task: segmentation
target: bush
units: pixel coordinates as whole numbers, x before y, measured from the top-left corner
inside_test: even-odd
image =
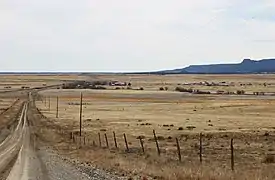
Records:
[[[188,126],[186,127],[188,130],[192,130],[196,128],[195,126]]]
[[[245,91],[243,90],[237,90],[237,92],[235,92],[239,95],[241,95],[245,94]]]
[[[264,158],[263,162],[265,163],[272,164],[270,163],[275,163],[275,159],[274,155],[270,154],[267,154]]]
[[[165,89],[167,92],[169,88],[167,87],[165,87]]]
[[[181,87],[177,87],[176,86],[175,91],[182,92],[183,92],[183,89],[185,89]]]
[[[139,90],[144,90],[144,88],[142,87],[140,87]]]
[[[193,89],[189,88],[191,89],[186,89],[181,87],[177,87],[176,86],[175,91],[182,92],[187,92],[192,93],[193,91]]]
[[[141,135],[136,138],[137,139],[145,139],[145,136]]]
[[[157,136],[157,140],[162,141],[166,139],[162,136]]]
[[[162,87],[159,88],[160,91],[164,91],[164,88]]]

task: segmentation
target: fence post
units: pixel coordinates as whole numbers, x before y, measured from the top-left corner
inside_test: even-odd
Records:
[[[200,154],[199,152],[200,159],[200,163],[202,163],[202,133],[200,133],[200,141],[199,139],[200,145]]]
[[[103,135],[105,135],[106,145],[107,148],[109,148],[108,138],[106,133]]]
[[[82,109],[83,99],[83,95],[81,91],[80,100],[80,104],[79,119],[79,131],[81,137],[82,135],[82,115],[83,107]]]
[[[153,131],[154,137],[156,144],[158,155],[160,156],[161,153],[160,150],[157,138],[155,131],[154,129]]]
[[[57,95],[56,100],[56,118],[60,117],[59,116],[59,97]]]
[[[234,171],[234,150],[233,141],[233,137],[231,140],[231,170]]]
[[[49,97],[48,103],[49,103],[48,108],[49,112],[51,108],[51,97]]]
[[[70,138],[72,141],[73,137],[73,132],[71,132],[70,134]]]
[[[83,137],[84,145],[86,145],[86,137],[85,136]]]
[[[177,148],[179,160],[181,163],[182,158],[181,160],[181,151],[178,139],[177,137],[176,140]]]
[[[142,150],[143,153],[145,153],[145,151],[143,141],[141,137],[139,137],[140,143]]]
[[[114,131],[113,132],[114,141],[116,149],[118,149],[116,137],[116,135]]]
[[[125,144],[127,152],[129,152],[128,142],[127,141],[126,134],[124,132],[124,136]]]
[[[98,135],[99,145],[101,148],[101,137],[99,132]]]
[[[96,145],[95,141],[93,139],[93,145],[95,148]]]
[[[77,142],[76,141],[74,133],[72,132],[73,143]]]

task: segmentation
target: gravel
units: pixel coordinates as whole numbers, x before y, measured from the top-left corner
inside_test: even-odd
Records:
[[[49,180],[77,180],[75,179],[82,180],[119,180],[124,178],[117,177],[107,172],[97,169],[93,167],[89,167],[84,165],[78,164],[76,164],[71,161],[67,159],[67,160],[55,153],[51,150],[46,148],[43,148],[37,151],[38,155],[38,156],[43,164],[44,174],[47,174]]]

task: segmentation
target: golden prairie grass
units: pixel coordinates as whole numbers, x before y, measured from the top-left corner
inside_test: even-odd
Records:
[[[83,131],[89,142],[97,140],[97,133],[101,132],[103,142],[105,132],[111,141],[113,130],[117,133],[120,148],[124,148],[123,133],[127,134],[130,148],[140,148],[137,136],[144,136],[146,155],[141,157],[138,153],[128,153],[104,149],[92,148],[90,142],[89,146],[78,149],[73,144],[62,145],[59,150],[73,158],[107,169],[123,172],[133,177],[143,175],[163,179],[274,179],[273,163],[264,163],[268,155],[275,153],[274,146],[275,112],[273,107],[275,103],[275,99],[271,96],[221,96],[211,95],[205,96],[184,94],[171,91],[176,87],[177,83],[210,80],[217,81],[252,82],[254,86],[246,87],[235,86],[233,90],[244,88],[248,91],[265,91],[273,92],[275,89],[272,84],[268,87],[261,86],[262,82],[274,83],[272,75],[263,76],[259,75],[227,76],[190,76],[144,76],[90,76],[89,79],[117,79],[123,81],[131,80],[136,87],[145,87],[145,91],[110,90],[104,91],[82,90],[84,95],[83,118]],[[41,92],[42,96],[52,97],[50,109],[41,102],[37,102],[38,107],[55,125],[69,129],[73,131],[78,131],[79,123],[79,100],[80,90],[53,90]],[[236,173],[231,173],[230,168],[230,151],[229,147],[230,138],[234,138],[236,158]],[[152,132],[154,128],[159,136],[164,137],[159,142],[163,151],[162,158],[157,157],[154,141],[151,140],[153,136]],[[203,132],[203,167],[198,166],[198,136],[199,132]],[[174,138],[179,137],[183,153],[183,163],[178,163]],[[54,98],[59,95],[59,118],[55,119],[55,112],[56,103]],[[159,86],[167,86],[171,89],[167,92],[159,92]],[[69,146],[76,148],[68,151]],[[109,146],[114,147],[112,141]],[[202,86],[197,88],[210,88]]]

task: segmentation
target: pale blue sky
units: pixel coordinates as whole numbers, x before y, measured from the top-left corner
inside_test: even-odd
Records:
[[[177,68],[193,64],[224,63],[239,62],[244,58],[257,59],[275,57],[275,0],[137,0],[83,0],[79,1],[71,0],[0,0],[0,71],[142,71]]]

